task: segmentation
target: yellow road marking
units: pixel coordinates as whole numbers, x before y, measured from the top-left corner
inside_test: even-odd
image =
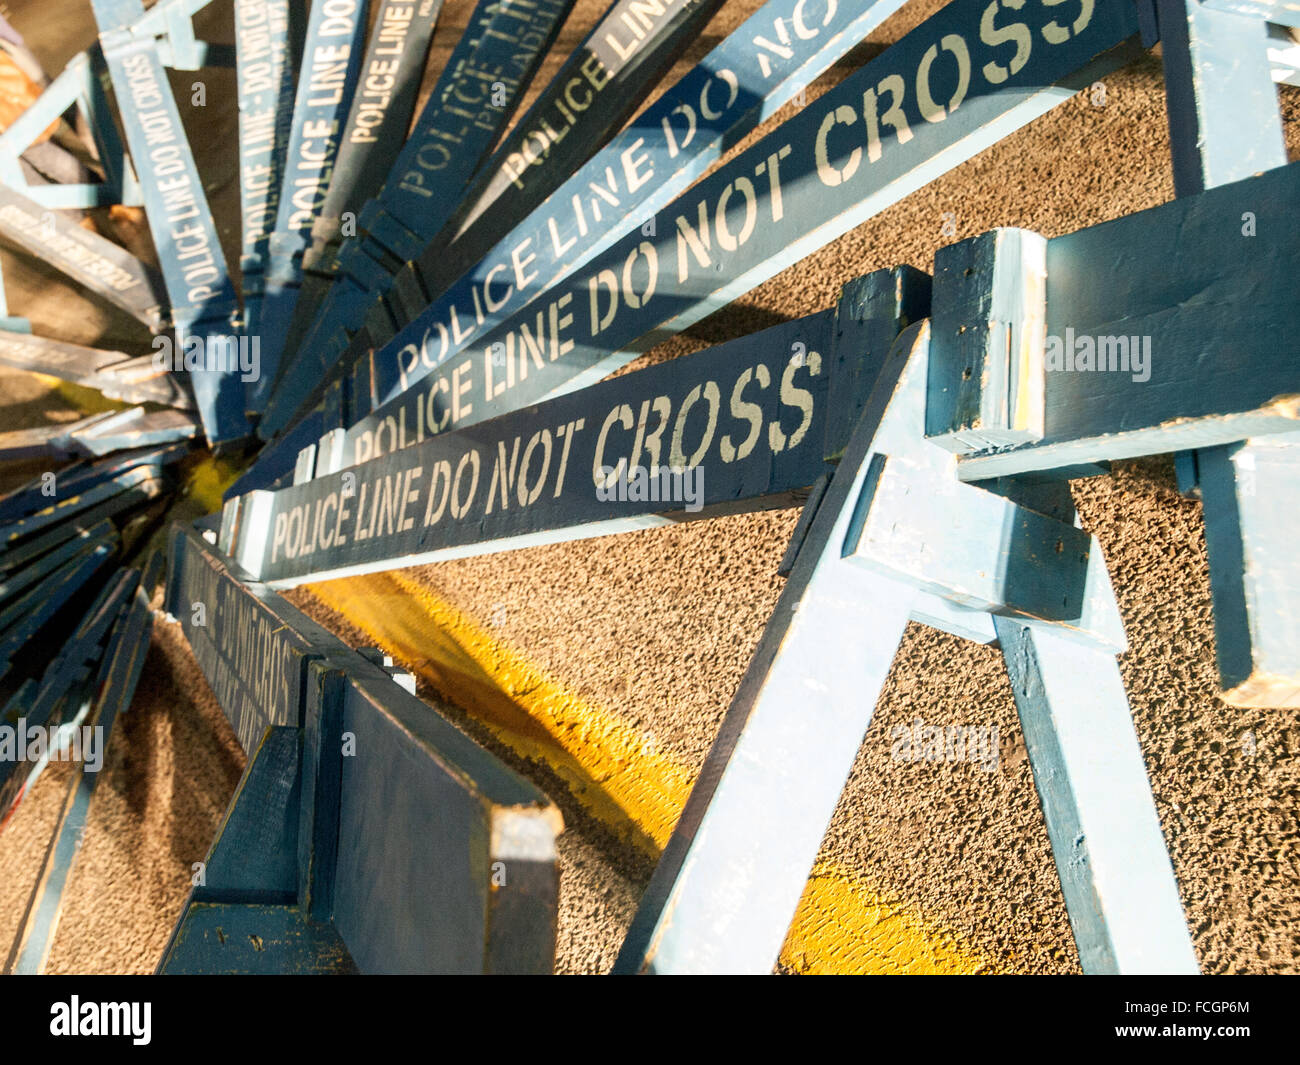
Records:
[[[402,663],[447,694],[520,755],[546,765],[564,781],[584,807],[631,844],[656,859],[679,816],[693,784],[694,771],[647,744],[645,738],[606,709],[582,700],[427,588],[399,571],[309,585],[308,590]],[[807,973],[972,973],[993,971],[988,962],[905,906],[889,902],[841,868],[819,865],[811,875],[782,953],[784,964]]]

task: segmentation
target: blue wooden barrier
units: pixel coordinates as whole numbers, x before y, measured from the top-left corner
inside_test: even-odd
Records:
[[[862,8],[831,4],[820,17],[809,16],[802,0],[773,0],[733,32],[695,68],[667,90],[639,116],[636,125],[616,136],[456,281],[452,264],[445,263],[420,281],[421,291],[435,297],[416,314],[404,307],[406,319],[421,318],[458,350],[556,285],[689,186],[734,143],[768,117],[875,28],[898,6],[893,0],[879,0]],[[358,354],[368,351],[369,336],[357,338],[321,382],[306,374],[287,380],[259,430],[267,438],[282,429],[293,415],[324,397],[326,389],[359,370]],[[353,419],[370,409],[368,373],[348,404]],[[426,341],[402,349],[402,358],[426,362]],[[455,263],[465,263],[464,250],[455,249]],[[514,255],[529,268],[516,271]]]
[[[467,183],[513,115],[520,98],[571,8],[574,0],[544,0],[526,7],[511,8],[494,0],[479,0],[467,29],[453,51],[411,133],[392,166],[377,197],[358,212],[358,236],[346,244],[324,237],[305,253],[305,264],[318,273],[337,274],[338,283],[329,288],[327,298],[319,286],[309,286],[304,316],[321,300],[318,320],[292,354],[297,358],[279,368],[281,376],[293,381],[302,373],[311,373],[322,356],[322,348],[340,330],[355,330],[362,322],[374,287],[385,283],[395,268],[417,253],[441,228],[454,209],[454,198],[437,190],[458,190]]]
[[[1024,16],[1044,40],[1014,72],[992,61],[1000,57],[970,33],[984,6],[976,0],[956,0],[881,55],[654,216],[653,236],[633,229],[541,300],[474,341],[479,352],[522,342],[523,327],[546,337],[546,366],[490,395],[473,358],[456,358],[450,345],[424,351],[451,330],[437,318],[422,316],[369,359],[377,408],[358,420],[347,419],[350,462],[372,452],[375,431],[388,417],[416,425],[420,409],[432,404],[440,420],[451,391],[469,375],[480,401],[459,409],[450,424],[465,424],[533,402],[554,391],[577,389],[623,366],[656,337],[687,326],[894,202],[926,181],[1064,100],[1079,88],[1138,54],[1138,18],[1129,0],[1100,1],[1077,17],[1078,29],[1055,31],[1056,7],[1026,8]],[[242,489],[264,487],[292,468],[293,458],[281,448],[264,451]],[[914,84],[923,70],[924,97],[905,90],[893,101],[894,83]],[[946,38],[953,47],[942,67],[934,40]],[[409,351],[422,353],[413,365]]]
[[[302,256],[332,180],[362,63],[362,50],[369,0],[336,0],[312,5],[303,48],[289,137],[280,176],[281,184],[276,203],[276,219],[269,236],[265,282],[258,327],[263,340],[261,374],[249,390],[250,407],[255,407],[265,396],[276,373],[300,281]]]
[[[277,214],[295,90],[295,57],[301,53],[301,42],[295,38],[292,6],[288,0],[236,0],[234,7],[237,57],[241,215],[241,248],[240,265],[244,331],[256,335],[259,329],[270,236]]]
[[[211,548],[194,530],[177,525],[171,529],[167,608],[178,616],[218,699],[249,753],[250,763],[158,969],[162,972],[550,972],[554,959],[558,880],[554,836],[562,829],[559,814],[543,795],[399,684],[382,667],[353,651]]]
[[[178,347],[198,344],[204,357],[188,372],[206,435],[213,444],[236,442],[248,434],[238,367],[232,368],[224,354],[231,349],[237,301],[209,207],[165,72],[160,49],[139,0],[94,0],[93,6],[100,31],[100,39],[118,100],[127,143],[142,183],[143,196],[168,293]]]

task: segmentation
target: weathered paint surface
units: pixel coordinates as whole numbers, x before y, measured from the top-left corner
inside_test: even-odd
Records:
[[[580,803],[623,840],[651,858],[658,858],[689,794],[694,775],[690,767],[663,753],[643,733],[564,686],[453,606],[399,571],[310,585],[307,590],[463,706],[511,748],[553,770]],[[799,971],[850,973],[967,973],[996,971],[997,966],[948,931],[937,927],[917,910],[886,902],[879,892],[839,869],[819,867],[810,876],[780,959]]]

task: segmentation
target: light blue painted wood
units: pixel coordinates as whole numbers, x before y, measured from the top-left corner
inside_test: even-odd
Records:
[[[186,350],[189,343],[201,344],[206,355],[228,348],[237,311],[236,298],[207,199],[154,37],[140,29],[145,10],[139,0],[93,0],[93,7],[128,146],[141,178],[145,207],[168,293],[178,348]],[[237,441],[249,435],[238,371],[223,361],[205,359],[202,367],[188,372],[206,435],[213,445]]]
[[[1010,498],[957,480],[956,459],[924,437],[932,329],[931,321],[920,324],[910,358],[872,440],[866,489],[858,496],[842,548],[845,558],[968,608],[1053,621],[1068,636],[1118,652],[1127,646],[1099,543],[1069,522],[1017,504]]]
[[[1196,974],[1199,970],[1118,666],[1110,650],[1082,646],[1047,624],[997,617],[995,623],[1008,670],[1082,967],[1086,973]]]
[[[1295,519],[1300,513],[1300,432],[1247,441],[1240,445],[1198,452],[1216,635],[1216,651],[1224,700],[1234,706],[1288,707],[1300,705],[1300,568],[1297,564]]]
[[[1295,0],[1199,0],[1201,6],[1211,11],[1231,13],[1262,21],[1300,28],[1300,3]]]
[[[1157,0],[1176,192],[1180,196],[1191,195],[1287,163],[1277,93],[1266,55],[1267,35],[1264,21],[1217,9],[1199,0]]]
[[[926,431],[932,442],[957,452],[1024,443],[1040,439],[1043,433],[1043,344],[1046,309],[1046,238],[1026,229],[998,228],[936,252]]]
[[[1295,432],[1196,453],[1197,480],[1204,507],[1221,686],[1225,701],[1242,706],[1294,706],[1300,699],[1300,572],[1294,562],[1291,535],[1277,516],[1295,511],[1300,495],[1300,450]],[[1161,0],[1163,51],[1176,191],[1183,197],[1268,169],[1287,165],[1277,94],[1265,50],[1274,35],[1261,18],[1297,25],[1300,7],[1289,0],[1219,0],[1205,4],[1190,0]],[[1280,392],[1296,391],[1283,382],[1275,382]],[[1252,297],[1252,319],[1258,313]]]

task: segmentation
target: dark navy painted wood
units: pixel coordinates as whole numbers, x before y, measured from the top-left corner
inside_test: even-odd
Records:
[[[346,217],[352,233],[360,210],[380,190],[384,177],[396,161],[408,129],[434,28],[444,0],[381,0],[349,113],[343,129],[338,156],[320,212],[312,228],[311,245],[304,250],[302,281],[277,365],[294,352],[312,326],[333,275],[331,267]],[[264,377],[257,395],[260,401],[270,394],[271,381]],[[322,258],[330,261],[323,272],[315,269]]]
[[[684,77],[664,91],[633,123],[590,159],[472,266],[462,242],[433,258],[447,258],[421,282],[408,267],[397,273],[387,303],[403,327],[432,303],[427,319],[455,328],[457,350],[564,279],[691,185],[726,150],[861,40],[897,6],[892,0],[881,0],[865,6],[831,4],[813,14],[805,0],[774,0],[741,25]],[[308,406],[320,398],[321,386],[307,380],[286,384],[286,398],[267,416],[269,432],[285,424],[285,405]],[[374,346],[373,342],[350,345],[326,379],[358,370]],[[352,421],[371,409],[369,381],[357,393],[348,415]],[[517,249],[522,261],[531,256],[522,286],[512,264]]]
[[[334,574],[407,565],[424,560],[646,527],[678,520],[791,503],[795,491],[808,488],[825,469],[828,390],[835,313],[832,309],[568,395],[463,431],[434,435],[415,447],[395,450],[403,429],[394,423],[380,459],[274,493],[267,516],[242,535],[239,556],[259,580],[288,583]],[[651,497],[647,475],[658,467],[680,470],[667,498],[658,477]],[[531,369],[528,358],[512,350],[486,370],[505,380],[507,359]],[[896,319],[888,318],[882,332],[896,328]],[[407,427],[411,444],[417,427]]]
[[[558,811],[527,781],[515,774],[415,697],[401,691],[381,669],[366,662],[366,669],[350,670],[342,717],[343,730],[354,738],[354,754],[343,758],[334,923],[362,972],[549,973],[553,967],[557,877],[554,838],[561,826]]]
[[[194,901],[188,904],[156,970],[161,975],[245,974],[346,975],[358,971],[333,926],[309,921],[296,906],[246,905]]]
[[[313,269],[338,276],[312,326],[282,369],[282,384],[296,397],[298,388],[315,383],[315,370],[327,368],[347,345],[347,336],[361,325],[374,296],[391,282],[392,271],[420,252],[451,218],[461,193],[514,114],[522,96],[571,9],[575,0],[542,0],[512,7],[493,0],[480,0],[377,196],[359,212],[360,236],[343,244],[328,241],[313,250]],[[276,413],[292,414],[301,400],[275,397],[258,432],[265,438],[285,424]]]
[[[254,753],[266,729],[273,726],[299,726],[307,664],[322,654],[306,633],[320,631],[278,596],[268,595],[263,588],[242,583],[242,576],[208,546],[195,531],[176,524],[171,528],[167,608],[178,620],[217,699],[247,753]],[[197,625],[196,603],[202,605],[204,625]]]
[[[44,870],[33,891],[26,920],[14,943],[5,971],[21,974],[43,973],[62,908],[65,887],[85,832],[91,798],[102,773],[85,766],[72,782]],[[115,627],[96,681],[94,700],[84,724],[101,730],[100,750],[106,755],[117,716],[129,707],[148,651],[153,618],[150,602],[158,571],[151,564],[133,592],[130,602]]]
[[[566,351],[524,382],[453,417],[450,424],[467,424],[535,401],[549,393],[581,387],[624,365],[665,330],[680,330],[844,232],[923,183],[1065,99],[1078,88],[1137,54],[1137,20],[1131,3],[1101,0],[1071,21],[1083,23],[1076,32],[1063,26],[1061,6],[1028,5],[1017,13],[1037,42],[1017,72],[997,66],[1011,58],[981,43],[974,32],[986,3],[957,0],[655,216],[655,237],[636,231],[616,243],[543,300],[477,341],[474,353],[421,365],[402,377],[402,357],[409,344],[419,344],[432,323],[418,320],[374,356],[377,393],[384,404],[348,430],[351,443],[403,409],[409,426],[432,394],[450,388],[449,375],[469,365],[474,391],[484,388],[478,366],[482,351],[536,325],[537,313]],[[907,139],[882,119],[894,102],[891,87],[903,86],[899,115],[905,116]],[[863,112],[864,95],[876,102],[875,141]],[[929,98],[918,101],[915,88],[920,70],[927,71]],[[952,47],[941,55],[935,41],[946,38]],[[969,54],[969,78],[958,60]],[[434,396],[437,413],[450,409]],[[609,314],[617,288],[619,309]]]
[[[292,39],[291,0],[235,0],[234,17],[237,63],[241,213],[241,289],[243,300],[243,323],[245,331],[255,335],[260,327],[262,300],[270,234],[276,217],[295,97],[295,56],[301,53],[301,42]]]
[[[1045,434],[1038,443],[962,458],[960,477],[972,480],[1225,443],[1296,428],[1300,365],[1292,351],[1300,314],[1290,280],[1300,259],[1300,235],[1288,221],[1300,190],[1300,163],[1050,240],[1047,255],[1047,364],[1045,372]],[[1080,350],[1080,338],[1127,338],[1137,338],[1150,354],[1144,371],[1111,371],[1051,369],[1051,337]],[[1239,309],[1251,306],[1250,328],[1243,328]],[[1247,235],[1247,213],[1254,217],[1254,236]],[[1180,269],[1167,268],[1175,255]]]
[[[294,726],[271,726],[262,734],[246,768],[203,866],[203,883],[193,886],[191,901],[285,904],[297,899],[297,840],[300,787],[300,730]]]
[[[288,142],[282,167],[276,219],[268,241],[268,257],[259,329],[262,340],[262,373],[250,392],[255,402],[263,400],[278,367],[301,276],[301,260],[333,176],[362,61],[369,0],[338,0],[331,4],[313,4],[307,26]]]

